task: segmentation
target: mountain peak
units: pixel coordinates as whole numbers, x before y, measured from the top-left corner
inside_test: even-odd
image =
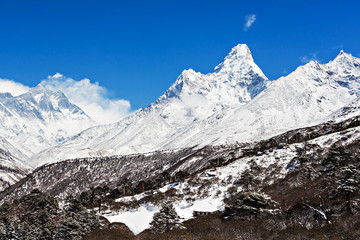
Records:
[[[184,70],[174,83],[163,96],[160,97],[157,102],[161,102],[165,99],[176,97],[177,98],[187,96],[198,96],[205,97],[210,105],[219,106],[219,105],[228,106],[232,105],[235,103],[244,103],[249,101],[259,93],[266,87],[268,80],[259,67],[254,62],[250,51],[246,44],[239,44],[231,49],[230,53],[225,57],[223,62],[215,68],[215,72],[213,73],[203,74],[192,69]]]
[[[317,61],[312,60],[306,64],[301,67],[303,67],[307,68],[308,67],[313,68],[320,69],[320,65],[322,65]]]
[[[42,84],[38,84],[37,86],[29,90],[31,91],[28,91],[34,94],[42,93],[47,91],[43,85]]]
[[[341,61],[348,60],[352,61],[354,58],[351,54],[347,53],[342,50],[341,50],[335,58],[334,61],[337,62]]]
[[[238,44],[237,46],[233,47],[229,54],[228,54],[226,58],[242,58],[250,61],[254,61],[253,60],[250,49],[248,47],[246,44]]]
[[[214,72],[218,72],[223,70],[228,71],[237,67],[244,62],[248,62],[252,63],[253,62],[253,58],[250,50],[246,44],[238,44],[237,46],[233,47],[222,63],[215,67]]]

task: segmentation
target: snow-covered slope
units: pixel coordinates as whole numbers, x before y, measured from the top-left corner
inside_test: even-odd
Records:
[[[358,101],[354,100],[360,95],[360,60],[352,56],[341,51],[335,59],[326,64],[320,64],[313,61],[303,66],[298,67],[294,72],[271,83],[267,89],[262,92],[247,104],[240,107],[235,110],[226,111],[218,115],[214,115],[203,121],[190,125],[187,131],[180,133],[178,137],[169,141],[168,148],[175,147],[178,142],[185,145],[194,144],[219,144],[236,141],[242,142],[245,141],[260,140],[280,133],[292,129],[317,124],[325,121],[330,120],[328,116],[353,101],[352,105],[354,110]],[[355,116],[355,113],[348,117]]]
[[[81,133],[70,140],[58,146],[45,151],[34,157],[31,162],[35,165],[40,165],[47,162],[62,159],[86,156],[92,156],[153,151],[159,149],[178,132],[182,132],[185,128],[194,122],[201,121],[220,111],[235,108],[244,105],[265,89],[269,82],[258,66],[254,62],[250,51],[246,45],[239,44],[232,49],[221,64],[216,67],[213,73],[204,75],[191,69],[183,71],[174,84],[154,103],[147,108],[140,110],[129,117],[115,124],[91,128]]]
[[[293,173],[301,168],[300,163],[295,160],[300,158],[298,150],[304,147],[304,143],[293,143],[281,148],[277,148],[254,156],[244,157],[237,160],[225,166],[209,169],[183,181],[173,184],[169,184],[155,191],[144,192],[130,197],[129,196],[121,197],[115,201],[119,203],[129,203],[135,199],[142,205],[131,208],[127,208],[116,211],[108,211],[102,215],[112,222],[121,222],[126,224],[134,234],[138,234],[142,231],[150,227],[150,223],[154,214],[159,211],[161,205],[161,201],[153,202],[145,200],[147,196],[152,196],[159,192],[164,193],[169,190],[178,194],[178,196],[172,198],[164,195],[167,201],[172,201],[177,213],[183,221],[194,218],[193,211],[197,211],[206,213],[219,211],[223,211],[226,206],[225,202],[237,192],[248,191],[245,182],[246,176],[251,175],[250,182],[257,178],[256,185],[260,190],[259,186],[262,182],[270,185],[284,178],[289,173]],[[308,142],[308,154],[314,157],[316,150],[323,149],[321,155],[328,151],[335,142],[341,142],[341,146],[349,146],[357,143],[360,136],[360,127],[350,129],[326,135],[313,139]],[[313,176],[320,173],[309,167],[311,163],[315,165],[314,159],[307,167],[308,174],[310,171]],[[321,212],[323,216],[327,217],[324,212]],[[342,141],[343,137],[346,136],[346,140]],[[299,178],[296,183],[302,182]],[[317,160],[321,158],[317,156]]]
[[[55,92],[45,88],[41,85],[38,86],[19,96],[13,96],[9,93],[0,93],[0,136],[7,141],[0,141],[0,148],[5,149],[13,155],[22,160],[25,160],[44,149],[50,147],[63,141],[74,135],[80,131],[94,125],[94,122],[77,106],[69,102],[65,95],[60,91]]]
[[[0,191],[4,190],[7,187],[15,183],[21,179],[22,178],[26,176],[26,174],[30,173],[30,167],[26,166],[26,164],[6,151],[2,149],[0,149]]]
[[[218,144],[259,140],[266,138],[291,129],[323,122],[334,112],[353,101],[360,93],[360,60],[348,54],[341,51],[335,59],[326,64],[311,62],[298,68],[292,73],[270,83],[254,62],[250,52],[246,45],[238,45],[232,49],[229,54],[220,65],[216,67],[214,72],[206,75],[189,70],[183,72],[166,93],[150,106],[115,124],[92,128],[81,133],[70,140],[53,148],[43,151],[32,159],[34,166],[63,159],[90,156],[136,153],[167,149],[174,149],[199,145]]]
[[[357,98],[350,103],[351,104],[346,105],[340,109],[329,116],[328,119],[331,120],[337,121],[341,121],[345,119],[360,115],[360,97],[357,97]]]
[[[1,201],[6,201],[20,197],[36,188],[51,195],[55,196],[60,200],[66,199],[68,195],[78,196],[89,189],[97,189],[97,185],[100,190],[89,190],[86,194],[108,200],[115,197],[117,191],[119,196],[124,192],[130,195],[135,192],[142,193],[133,196],[126,196],[116,200],[119,204],[104,201],[101,209],[110,222],[124,222],[136,234],[148,227],[154,213],[158,211],[162,203],[170,200],[175,205],[177,213],[185,220],[193,217],[193,211],[211,212],[224,209],[226,200],[237,192],[262,189],[275,183],[277,190],[285,189],[290,190],[286,186],[294,187],[291,194],[298,188],[301,182],[311,179],[317,182],[323,189],[323,181],[319,181],[320,173],[333,189],[344,187],[350,189],[359,183],[352,181],[357,178],[349,177],[349,173],[357,176],[359,144],[360,128],[359,116],[340,123],[330,122],[311,127],[292,130],[267,140],[256,143],[188,149],[121,156],[105,157],[69,160],[43,166],[38,168],[17,185],[11,187],[0,194]],[[308,195],[319,204],[318,191],[313,189]],[[189,178],[177,177],[180,172],[185,172],[189,174]],[[288,173],[293,176],[294,171],[299,171],[301,175],[295,175],[290,183]],[[329,181],[329,176],[335,177],[339,180],[333,186],[334,181]],[[157,190],[152,189],[157,185]],[[144,183],[141,191],[141,183]]]

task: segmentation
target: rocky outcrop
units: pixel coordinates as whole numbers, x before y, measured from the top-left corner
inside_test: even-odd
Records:
[[[279,214],[280,210],[276,208],[278,205],[278,203],[274,201],[268,196],[260,192],[256,192],[248,191],[246,192],[242,192],[235,196],[234,202],[226,207],[224,214],[222,217],[225,220],[233,219],[256,220],[260,219],[264,217]]]

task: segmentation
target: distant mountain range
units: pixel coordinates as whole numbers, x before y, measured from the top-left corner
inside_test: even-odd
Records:
[[[41,84],[20,96],[13,96],[9,93],[0,93],[0,127],[1,137],[3,137],[28,157],[30,157],[42,150],[60,143],[66,140],[71,136],[75,135],[81,129],[85,129],[95,124],[79,107],[69,102],[66,96],[60,91],[55,92],[44,88]]]
[[[28,92],[19,96],[13,96],[9,93],[0,93],[0,148],[13,159],[13,163],[24,173],[30,169],[48,163],[83,157],[96,157],[179,149],[212,145],[220,145],[263,140],[292,129],[318,124],[331,120],[339,121],[360,114],[360,59],[354,57],[341,51],[334,60],[326,64],[321,64],[312,61],[298,68],[288,76],[270,81],[255,63],[248,47],[244,44],[239,44],[232,49],[221,64],[216,67],[213,73],[202,74],[191,69],[183,71],[172,86],[150,106],[139,110],[128,117],[114,124],[98,125],[81,109],[69,101],[61,91],[54,91],[39,85]]]
[[[93,120],[88,117],[79,107],[69,102],[66,96],[60,91],[54,91],[44,88],[41,84],[24,94],[17,96],[13,96],[9,93],[0,93],[0,152],[2,152],[0,166],[6,166],[6,168],[2,168],[1,179],[5,182],[3,185],[13,183],[20,179],[25,173],[31,169],[29,159],[42,150],[56,145],[68,139],[80,131],[96,124]],[[9,169],[7,177],[6,173]]]
[[[221,64],[217,66],[213,72],[205,75],[194,71],[192,69],[183,71],[174,84],[157,100],[148,107],[140,110],[119,122],[114,124],[93,127],[54,147],[46,149],[33,157],[30,162],[36,166],[65,159],[92,156],[105,156],[118,154],[141,153],[170,149],[179,149],[187,147],[225,144],[261,140],[292,129],[321,123],[335,117],[334,113],[350,106],[353,116],[358,111],[356,99],[360,94],[360,60],[342,51],[338,55],[334,60],[326,64],[321,64],[312,61],[305,65],[299,67],[289,75],[270,82],[260,69],[254,62],[250,51],[246,45],[240,44],[232,49]],[[349,112],[342,111],[343,118]]]

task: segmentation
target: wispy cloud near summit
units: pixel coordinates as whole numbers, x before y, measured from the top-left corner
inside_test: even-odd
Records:
[[[116,122],[132,113],[131,106],[129,101],[122,99],[114,99],[109,97],[108,90],[97,82],[93,83],[87,78],[78,81],[71,78],[66,77],[59,73],[54,74],[56,75],[50,76],[45,80],[41,81],[41,84],[45,87],[52,90],[60,90],[67,96],[70,101],[78,106],[95,121],[99,123],[104,124]],[[15,96],[25,93],[31,89],[30,87],[22,84],[22,83],[11,80],[0,78],[0,93],[8,92]]]
[[[24,85],[21,83],[13,81],[14,80],[2,79],[0,77],[0,92],[3,93],[8,92],[12,94],[13,96],[17,96],[26,92],[30,89],[29,87]]]
[[[247,15],[245,18],[246,21],[244,27],[244,31],[247,31],[252,25],[256,20],[256,15],[254,14],[250,14],[252,15]]]
[[[70,101],[82,108],[90,117],[99,123],[110,123],[118,121],[127,116],[131,113],[131,107],[129,101],[122,99],[113,99],[109,98],[108,90],[104,87],[100,86],[98,82],[93,83],[88,79],[83,79],[79,81],[66,77],[59,73],[57,73],[40,83],[45,87],[54,90],[60,90],[68,97]]]

